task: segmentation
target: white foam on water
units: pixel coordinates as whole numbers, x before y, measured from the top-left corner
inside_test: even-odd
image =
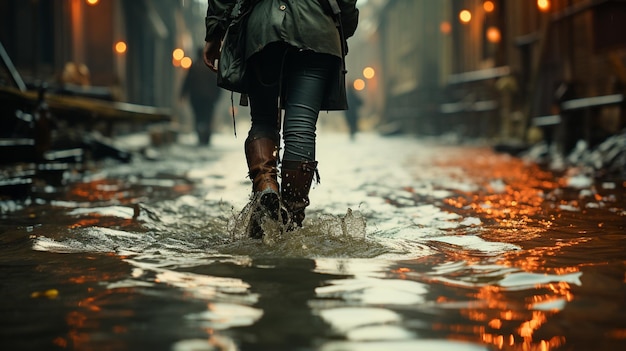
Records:
[[[171,351],[236,351],[238,348],[234,340],[223,335],[215,334],[211,334],[210,337],[203,339],[187,339],[178,341],[172,345]]]
[[[523,290],[532,288],[537,286],[551,283],[564,282],[573,285],[581,286],[582,284],[580,277],[582,276],[582,272],[578,272],[560,275],[531,273],[525,272],[518,272],[507,275],[504,279],[500,280],[498,284],[508,290]]]
[[[320,316],[328,323],[340,333],[344,333],[354,328],[370,325],[399,323],[403,320],[399,314],[388,309],[371,307],[341,307],[339,308],[332,308],[323,310],[319,312]]]
[[[346,332],[347,339],[353,341],[370,341],[393,340],[405,340],[414,339],[418,336],[416,333],[408,330],[400,326],[394,325],[378,325],[376,326],[368,326],[355,328]]]
[[[516,245],[507,243],[487,241],[480,237],[475,235],[451,235],[449,236],[443,236],[429,239],[430,241],[441,242],[457,246],[460,249],[464,250],[479,251],[484,254],[495,255],[510,251],[520,250],[521,248]]]
[[[593,178],[587,175],[583,174],[575,174],[577,175],[572,175],[566,178],[566,182],[567,186],[578,189],[589,188],[592,184],[593,186]]]
[[[322,287],[316,289],[317,296],[321,298],[339,297],[350,302],[368,305],[412,305],[424,303],[426,294],[428,290],[426,285],[418,282],[407,280],[388,279],[369,277],[362,277],[358,278],[328,281],[330,285]]]
[[[105,207],[79,208],[77,208],[68,212],[68,215],[72,216],[91,215],[96,215],[114,217],[122,218],[127,219],[133,218],[134,213],[134,209],[130,207],[120,206],[109,206]]]
[[[61,253],[86,252],[102,253],[119,252],[137,252],[142,250],[149,245],[154,242],[154,238],[145,235],[107,228],[95,227],[91,227],[77,231],[79,234],[73,237],[69,237],[58,239],[54,239],[43,236],[35,237],[33,241],[33,249],[37,251],[45,251]]]
[[[567,300],[564,298],[558,298],[560,299],[556,299],[549,301],[534,303],[530,309],[534,310],[543,311],[560,311],[564,309],[567,304]]]
[[[406,351],[439,351],[444,350],[467,351],[486,351],[490,349],[487,347],[467,342],[463,342],[439,340],[416,339],[412,340],[376,341],[360,342],[340,341],[330,342],[322,346],[319,350],[322,351],[378,351],[383,350]]]
[[[227,303],[210,303],[206,311],[190,314],[184,317],[188,320],[201,327],[222,330],[237,327],[248,326],[253,324],[263,316],[263,311],[259,309],[242,305]]]

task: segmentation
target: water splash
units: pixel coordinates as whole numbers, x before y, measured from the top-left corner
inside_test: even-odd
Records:
[[[376,257],[389,251],[384,245],[367,237],[366,229],[367,225],[365,217],[359,212],[348,208],[345,215],[333,215],[327,214],[314,218],[306,219],[303,227],[290,230],[280,221],[276,221],[269,219],[262,221],[261,225],[265,234],[261,240],[249,238],[246,233],[246,227],[251,215],[251,208],[247,206],[239,213],[233,215],[228,224],[228,229],[231,238],[230,242],[217,248],[221,252],[238,255],[244,255],[270,257],[302,257],[306,258],[325,257]]]

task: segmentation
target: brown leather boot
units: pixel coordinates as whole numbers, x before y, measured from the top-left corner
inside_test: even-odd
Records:
[[[317,173],[318,161],[297,161],[283,160],[281,172],[281,183],[282,187],[281,192],[283,203],[289,213],[290,224],[287,230],[291,230],[297,227],[302,227],[302,223],[305,217],[305,209],[310,203],[308,196],[313,178]],[[284,217],[283,221],[286,222]]]
[[[278,220],[280,207],[279,186],[277,179],[278,135],[260,135],[248,136],[245,142],[245,151],[249,172],[249,176],[252,181],[252,191],[251,204],[253,205],[252,216],[247,231],[249,236],[259,238],[263,236],[263,231],[261,227],[261,221],[265,218],[269,217],[274,220]]]
[[[278,144],[277,138],[270,137],[263,135],[258,136],[249,136],[245,142],[245,151],[249,172],[249,176],[253,183],[252,189],[254,193],[263,191],[269,188],[278,193],[279,187],[277,180],[278,168],[277,170]]]

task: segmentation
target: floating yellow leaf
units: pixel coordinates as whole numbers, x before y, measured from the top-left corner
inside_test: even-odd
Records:
[[[46,291],[45,291],[44,295],[48,298],[50,299],[54,299],[58,297],[59,293],[60,292],[56,289],[50,289]]]
[[[50,289],[43,292],[38,292],[38,291],[31,293],[30,297],[32,298],[36,298],[45,297],[50,299],[54,299],[58,297],[59,293],[60,292],[56,289]]]

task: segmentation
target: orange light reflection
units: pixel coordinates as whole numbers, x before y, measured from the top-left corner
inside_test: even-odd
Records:
[[[455,334],[453,339],[472,341],[471,334],[478,333],[481,342],[495,346],[498,350],[549,350],[557,348],[565,344],[566,340],[561,336],[555,336],[548,340],[534,338],[536,331],[547,322],[549,317],[559,312],[558,310],[548,311],[541,311],[533,310],[535,304],[548,302],[563,299],[570,302],[573,298],[570,285],[564,282],[547,284],[537,287],[538,291],[545,289],[553,293],[538,294],[530,297],[524,304],[525,309],[517,310],[511,310],[511,297],[506,294],[506,290],[497,286],[485,286],[480,288],[474,297],[476,300],[486,302],[486,305],[473,304],[476,308],[461,309],[461,314],[465,316],[470,320],[479,323],[479,326],[456,325],[452,326],[438,325],[436,330],[447,330]],[[446,298],[440,297],[437,302],[448,302]]]
[[[501,240],[509,243],[526,241],[539,235],[551,226],[552,222],[543,219],[547,212],[553,212],[552,203],[546,203],[546,193],[552,192],[565,186],[565,180],[557,178],[550,172],[541,170],[538,166],[526,163],[522,160],[498,155],[489,154],[478,149],[475,158],[450,158],[441,161],[437,164],[463,169],[459,181],[470,178],[479,182],[479,190],[468,192],[457,190],[455,196],[444,199],[444,203],[453,211],[463,215],[480,217],[483,223],[492,224],[494,230],[486,234],[485,238],[491,240]],[[565,205],[578,206],[578,203],[569,203]]]
[[[69,330],[66,335],[56,337],[51,341],[55,345],[63,348],[80,349],[88,349],[92,348],[94,342],[85,330],[99,328],[98,316],[102,310],[101,304],[112,294],[121,294],[133,292],[130,288],[122,288],[121,289],[107,290],[97,295],[89,297],[79,301],[77,305],[79,309],[71,311],[67,314],[65,319]],[[128,328],[124,326],[116,325],[112,327],[112,332],[116,334],[123,334],[128,332]],[[76,279],[73,283],[82,284],[82,279]],[[126,317],[131,317],[131,312],[127,310]],[[97,282],[101,279],[109,279],[111,278],[98,277]],[[84,279],[86,281],[92,279]]]
[[[482,235],[485,239],[513,243],[536,239],[553,226],[560,215],[559,206],[582,207],[578,200],[559,201],[559,196],[551,196],[567,186],[566,180],[519,159],[482,152],[478,149],[475,157],[467,159],[452,157],[440,160],[439,165],[461,168],[458,181],[471,179],[478,185],[476,190],[467,191],[455,190],[456,195],[444,200],[450,210],[463,216],[477,216],[492,229]],[[535,285],[535,293],[519,302],[519,295],[514,291],[495,285],[478,286],[476,291],[467,296],[472,302],[459,312],[473,323],[469,325],[440,325],[436,327],[450,332],[449,338],[470,341],[480,341],[500,350],[553,350],[567,343],[564,336],[538,336],[537,331],[548,322],[551,316],[560,313],[559,309],[537,310],[537,305],[563,300],[567,302],[573,301],[575,297],[570,285],[564,281]],[[557,241],[544,246],[530,247],[504,254],[498,258],[497,263],[507,267],[514,267],[527,272],[537,272],[549,270],[551,274],[563,275],[581,271],[579,266],[547,268],[546,262],[565,248],[582,244],[590,238],[581,237]],[[449,252],[445,258],[450,261],[463,260],[471,266],[477,257],[457,252]],[[451,303],[458,302],[442,296],[437,299],[437,303]]]

